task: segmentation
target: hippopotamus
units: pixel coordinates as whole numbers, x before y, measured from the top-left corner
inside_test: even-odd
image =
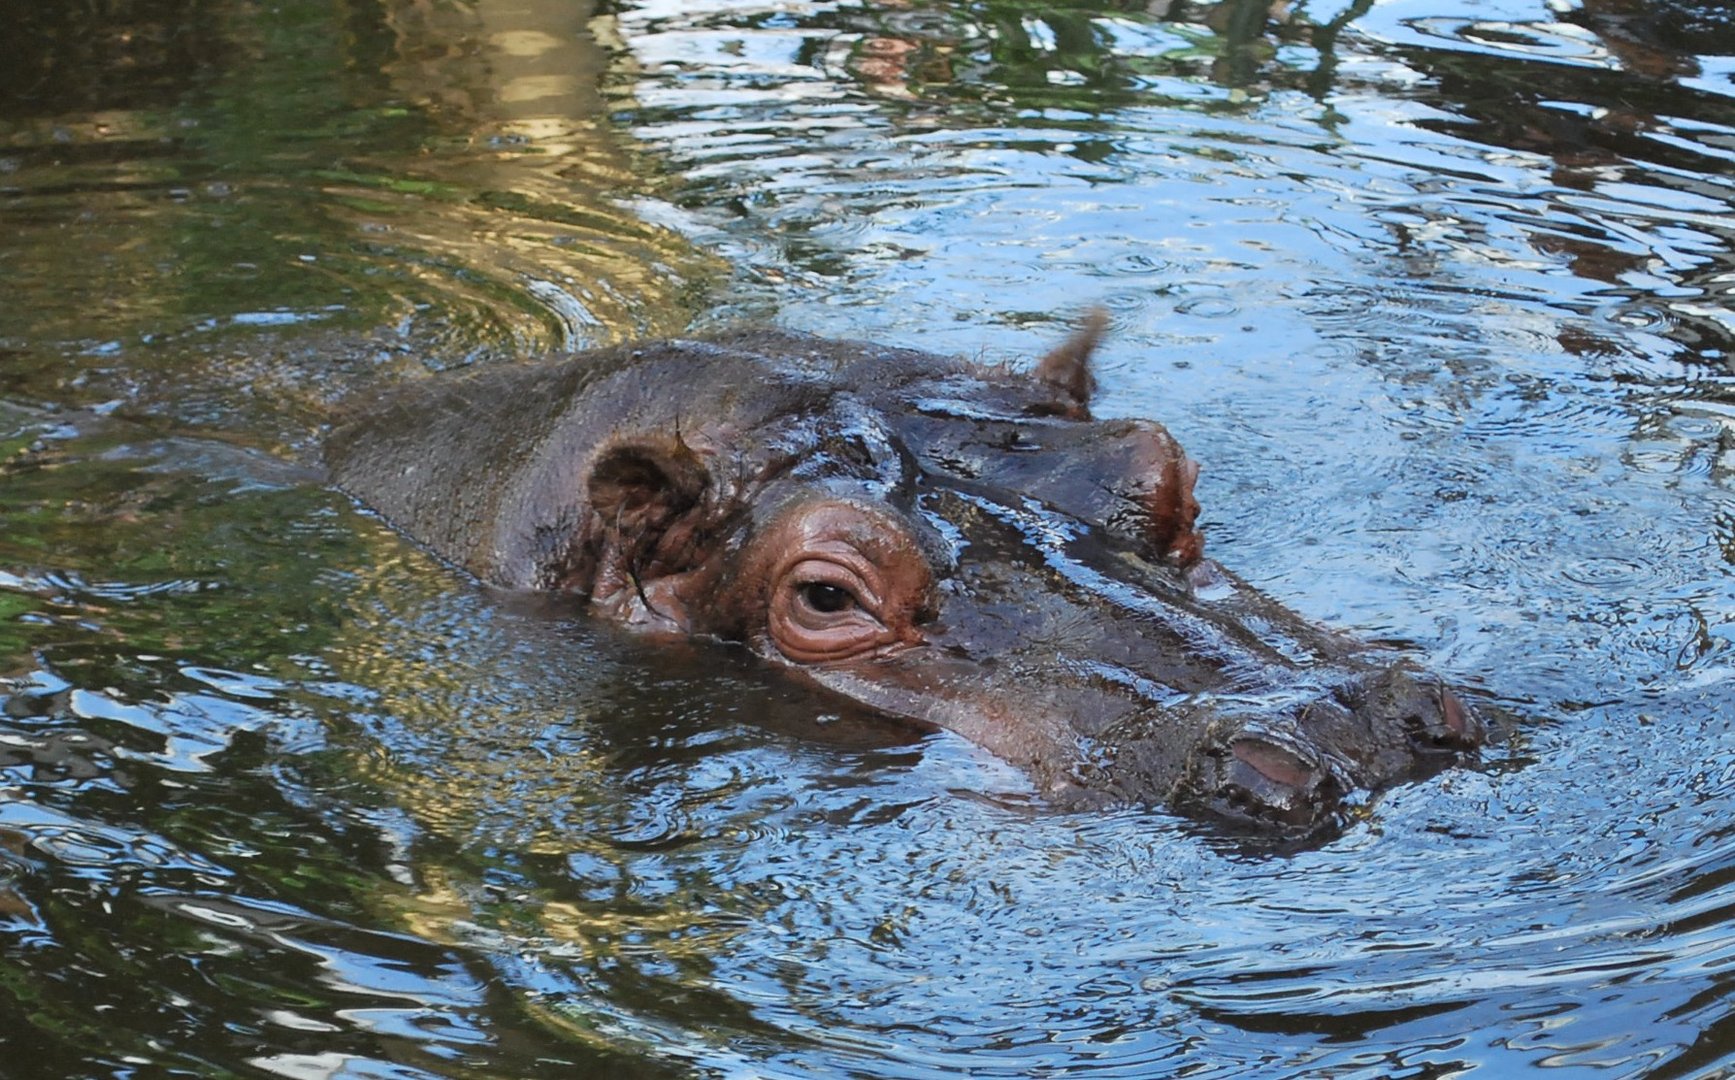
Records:
[[[559,593],[598,616],[646,634],[706,639],[737,648],[886,717],[959,734],[1028,772],[1042,800],[1060,809],[1153,803],[1291,834],[1333,829],[1366,794],[1459,762],[1486,738],[1480,715],[1437,677],[1402,656],[1316,625],[1260,593],[1204,555],[1194,488],[1199,469],[1162,425],[1143,419],[1093,419],[1091,358],[1104,322],[1098,315],[1027,370],[765,328],[632,344],[419,381],[356,409],[330,433],[324,452],[334,483],[443,560],[498,588]]]

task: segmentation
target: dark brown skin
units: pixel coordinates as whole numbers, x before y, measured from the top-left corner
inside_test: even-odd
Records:
[[[607,617],[645,632],[732,641],[827,688],[885,713],[956,732],[1029,771],[1050,801],[1066,807],[1133,801],[1204,810],[1288,832],[1313,832],[1341,821],[1344,798],[1458,762],[1485,737],[1481,720],[1436,679],[1397,657],[1311,625],[1203,557],[1193,488],[1198,469],[1160,424],[1090,419],[1090,356],[1102,325],[1098,316],[1027,374],[903,350],[763,330],[613,349],[415,386],[336,431],[326,450],[335,481],[441,557],[500,587],[566,592]]]

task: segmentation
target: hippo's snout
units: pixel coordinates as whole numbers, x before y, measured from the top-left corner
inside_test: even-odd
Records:
[[[1399,781],[1427,776],[1461,762],[1486,739],[1486,727],[1477,713],[1437,679],[1404,663],[1378,672],[1356,676],[1304,704],[1267,714],[1223,716],[1206,725],[1206,732],[1177,790],[1177,801],[1196,804],[1222,817],[1304,833],[1341,823],[1349,792],[1379,789]]]

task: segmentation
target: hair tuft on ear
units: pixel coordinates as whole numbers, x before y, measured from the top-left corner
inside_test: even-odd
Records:
[[[588,513],[571,543],[555,558],[544,578],[544,587],[587,594],[616,592],[624,585],[643,593],[642,575],[676,574],[690,567],[707,545],[706,529],[714,523],[709,474],[705,461],[686,442],[672,438],[619,441],[601,449],[593,459],[586,479]]]
[[[1037,364],[1034,374],[1038,380],[1063,394],[1081,410],[1086,409],[1095,388],[1095,380],[1091,368],[1091,357],[1108,324],[1108,315],[1102,308],[1091,308],[1085,315],[1078,329]]]
[[[700,457],[681,440],[673,439],[664,444],[633,443],[613,445],[599,453],[592,466],[588,481],[589,502],[593,511],[612,524],[631,529],[654,528],[689,509],[703,497],[708,477]]]

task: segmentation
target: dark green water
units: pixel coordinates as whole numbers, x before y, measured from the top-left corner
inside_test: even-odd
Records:
[[[1710,0],[1407,0],[1301,3],[1275,23],[1263,3],[709,2],[97,0],[13,5],[0,77],[0,1076],[1164,1077],[1735,1076],[1735,14]],[[427,372],[743,319],[1010,361],[1037,352],[1088,303],[1111,310],[1102,413],[1160,417],[1198,458],[1211,552],[1308,615],[1407,647],[1511,709],[1516,729],[1482,764],[1383,796],[1345,836],[1303,852],[1251,852],[1157,810],[1086,817],[1027,811],[1024,777],[956,740],[835,729],[828,704],[723,649],[650,647],[547,604],[486,592],[422,555],[299,466],[342,398]]]

